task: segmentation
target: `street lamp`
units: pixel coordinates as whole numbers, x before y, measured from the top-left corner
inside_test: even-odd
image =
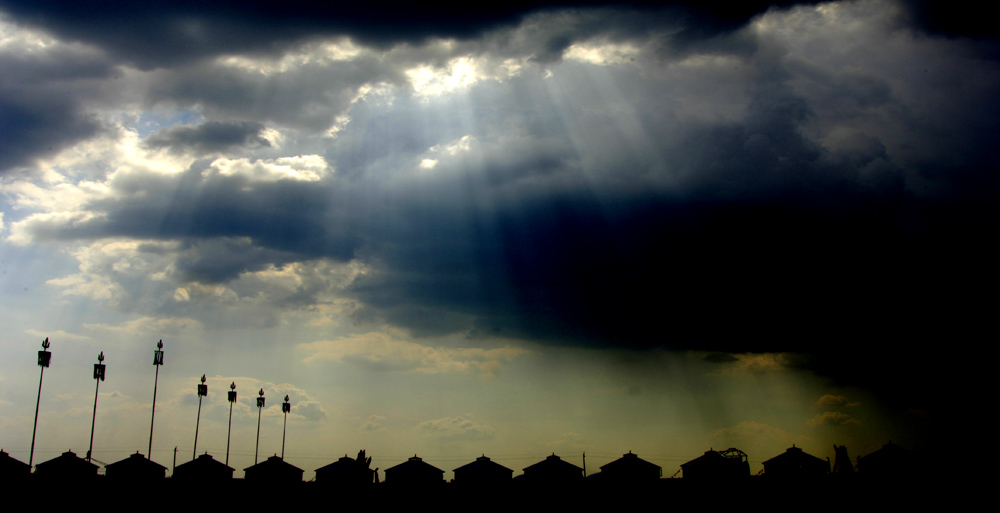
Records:
[[[155,417],[155,406],[158,378],[158,374],[159,366],[163,365],[164,352],[162,351],[163,345],[162,339],[157,343],[157,348],[154,352],[154,360],[153,364],[156,368],[156,373],[154,383],[154,390],[151,419],[151,425],[149,445],[147,456],[150,461],[152,461],[151,448],[153,436],[153,429]]]
[[[38,352],[38,357],[37,362],[41,369],[38,396],[36,403],[36,408],[31,447],[29,458],[29,472],[33,462],[33,453],[37,429],[37,421],[40,402],[40,396],[44,372],[44,368],[49,367],[51,355],[51,353],[47,351],[50,346],[49,340],[47,337],[42,343],[43,350]]]
[[[289,396],[286,394],[284,403],[282,403],[282,411],[284,415],[283,435],[282,442],[282,454],[281,458],[284,459],[285,439],[285,434],[287,426],[287,415],[290,411],[291,405],[289,401]]]
[[[229,426],[227,434],[227,441],[226,464],[228,466],[229,455],[231,435],[231,427],[232,411],[233,405],[237,399],[237,395],[235,382],[232,382],[230,388],[231,389],[228,393],[228,400],[230,403],[229,422]]]
[[[257,437],[255,451],[255,466],[258,462],[259,444],[259,437],[260,425],[261,411],[265,404],[265,400],[263,388],[259,392],[259,396],[257,399],[257,406],[259,411],[258,416]]]
[[[196,459],[196,454],[198,433],[200,425],[200,412],[202,404],[202,398],[207,396],[206,374],[201,377],[201,384],[197,385],[197,390],[199,401],[198,414],[196,424],[196,431],[194,441],[194,446],[192,460]]]
[[[92,423],[92,428],[89,448],[87,452],[87,462],[91,461],[94,431],[96,420],[96,412],[99,390],[99,383],[105,379],[105,365],[102,363],[105,358],[102,351],[98,357],[98,363],[94,365],[94,370],[93,377],[97,383],[95,391],[95,399]]]

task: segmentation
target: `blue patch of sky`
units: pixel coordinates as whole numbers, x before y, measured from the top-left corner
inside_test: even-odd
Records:
[[[167,128],[176,125],[198,125],[205,121],[201,114],[197,110],[191,109],[185,109],[187,110],[175,111],[166,114],[151,112],[144,112],[133,122],[132,126],[143,139],[163,128]]]

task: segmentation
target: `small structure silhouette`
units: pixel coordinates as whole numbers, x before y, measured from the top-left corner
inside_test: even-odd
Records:
[[[223,463],[216,460],[206,453],[197,458],[186,463],[177,466],[174,470],[172,478],[179,480],[204,482],[231,480],[233,477],[234,469]]]
[[[415,455],[403,463],[389,468],[385,470],[385,481],[386,485],[396,487],[419,487],[423,486],[428,487],[443,485],[444,481],[443,477],[444,471],[433,466],[423,461],[422,459]]]
[[[94,478],[98,475],[98,466],[79,457],[70,450],[55,458],[36,465],[35,470],[36,475],[43,477],[49,480],[73,481]]]
[[[622,484],[631,483],[656,482],[662,475],[662,467],[641,459],[630,451],[622,457],[609,463],[600,467],[600,471],[601,480],[608,483]]]
[[[867,455],[858,458],[858,473],[866,478],[886,479],[912,477],[916,474],[918,461],[913,453],[890,441],[881,448]]]
[[[304,471],[301,469],[284,461],[280,456],[275,455],[268,458],[264,461],[244,469],[246,481],[251,481],[275,483],[294,483],[301,482]]]
[[[793,445],[782,454],[763,462],[764,476],[773,479],[807,479],[824,477],[830,473],[830,462],[808,454]]]
[[[165,477],[166,467],[151,461],[137,451],[125,459],[106,465],[105,470],[105,475],[108,479],[140,481],[162,479]]]
[[[846,446],[839,446],[834,443],[835,459],[832,473],[835,475],[853,475],[855,471],[848,454]]]
[[[30,474],[31,467],[27,464],[11,457],[8,453],[0,449],[0,482],[8,482],[16,480],[26,479]]]
[[[490,460],[490,458],[483,455],[474,461],[458,468],[454,469],[454,482],[458,485],[465,487],[484,487],[499,486],[511,483],[513,470]]]
[[[680,465],[685,480],[689,480],[703,482],[732,480],[749,477],[750,471],[747,455],[737,448],[731,448],[721,452],[711,449],[699,457]]]
[[[556,485],[576,483],[583,481],[583,469],[565,461],[553,453],[544,460],[523,469],[523,481],[528,484],[535,485]]]
[[[346,455],[334,462],[316,470],[316,482],[326,485],[349,487],[366,486],[374,483],[374,471],[369,468],[371,457],[365,458],[365,454],[362,449],[357,460],[351,458]]]

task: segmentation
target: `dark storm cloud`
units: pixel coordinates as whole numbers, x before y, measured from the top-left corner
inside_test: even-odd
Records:
[[[100,216],[67,224],[42,222],[31,225],[30,229],[37,241],[123,237],[142,239],[181,240],[194,249],[183,255],[178,262],[179,269],[189,279],[211,283],[227,282],[242,273],[259,270],[268,264],[281,265],[288,262],[324,257],[344,262],[353,258],[362,241],[354,215],[350,211],[351,200],[344,198],[337,188],[288,180],[256,183],[243,176],[203,175],[208,165],[207,161],[199,161],[181,175],[133,174],[120,176],[110,183],[115,196],[90,203],[87,208]]]
[[[213,238],[211,239],[187,239],[178,250],[179,255],[176,261],[176,267],[184,281],[195,281],[203,283],[224,283],[235,279],[242,273],[259,271],[271,265],[281,266],[286,263],[302,260],[301,255],[283,251],[277,251],[254,244],[252,239]]]
[[[975,291],[988,295],[996,283],[991,237],[1000,220],[995,203],[1000,174],[992,149],[1000,126],[993,99],[999,79],[994,64],[977,59],[977,44],[920,39],[923,74],[851,53],[848,64],[786,58],[788,51],[748,32],[724,33],[747,18],[741,14],[687,33],[705,52],[731,59],[725,66],[693,66],[668,76],[661,66],[596,68],[565,61],[549,79],[529,72],[500,83],[482,82],[452,99],[396,96],[389,107],[370,97],[351,104],[358,86],[378,79],[401,85],[400,63],[379,67],[373,59],[298,70],[281,77],[192,63],[155,84],[150,102],[200,106],[223,119],[251,119],[319,130],[350,105],[351,120],[324,154],[337,173],[316,182],[266,181],[211,173],[207,160],[176,176],[121,173],[111,185],[114,195],[90,203],[91,219],[41,219],[27,227],[37,241],[116,237],[178,240],[177,268],[182,279],[226,284],[245,272],[311,259],[360,260],[368,270],[344,292],[359,302],[352,319],[359,323],[387,322],[422,337],[462,332],[474,337],[519,337],[545,344],[616,348],[711,351],[721,366],[727,352],[789,351],[789,364],[830,377],[832,383],[887,391],[901,382],[930,398],[934,379],[916,385],[915,376],[941,376],[940,361],[920,352],[926,341],[972,340],[991,316]],[[124,37],[113,50],[149,65],[187,60],[224,51],[222,39],[165,56],[166,46],[126,47]],[[558,62],[573,38],[596,31],[572,28],[538,39],[536,61]],[[673,59],[697,52],[668,42],[656,55]],[[240,32],[256,23],[252,9],[225,29]],[[233,42],[265,49],[263,36],[242,33]],[[468,134],[468,148],[450,156],[444,149]],[[412,31],[391,36],[374,31],[386,43],[416,37]],[[302,307],[318,296],[305,292],[286,300]],[[279,17],[267,45],[292,23]],[[155,138],[195,133],[172,128]],[[434,169],[420,170],[421,159],[437,159]],[[863,41],[866,54],[886,41]],[[261,136],[246,124],[245,138]],[[908,36],[892,43],[914,46]]]
[[[192,151],[197,154],[215,153],[239,147],[271,147],[270,142],[261,135],[265,128],[261,123],[247,122],[223,122],[211,121],[194,127],[180,126],[163,129],[148,137],[143,143],[150,148],[168,148],[172,151],[180,153],[187,151]]]
[[[565,65],[551,87],[571,95],[569,112],[549,112],[532,104],[535,116],[553,116],[577,135],[583,147],[554,159],[543,156],[560,147],[558,142],[507,153],[510,166],[497,165],[497,158],[467,159],[452,170],[444,160],[435,168],[442,176],[406,188],[385,203],[393,207],[367,226],[368,248],[378,271],[356,282],[353,290],[367,307],[362,318],[387,320],[425,335],[436,314],[440,333],[472,321],[472,336],[511,336],[562,344],[622,347],[818,353],[817,344],[831,344],[825,360],[834,363],[832,352],[858,349],[865,344],[851,334],[859,332],[904,338],[957,329],[947,320],[976,308],[960,295],[962,280],[977,280],[985,268],[983,234],[997,219],[996,210],[975,199],[995,194],[996,165],[985,162],[989,144],[969,144],[960,160],[977,162],[972,167],[943,165],[931,199],[915,196],[903,181],[908,174],[877,137],[856,132],[829,149],[804,136],[804,128],[817,121],[814,105],[792,91],[783,72],[751,79],[753,92],[744,119],[732,122],[686,121],[681,128],[660,109],[670,99],[632,89],[624,75],[615,80],[623,95],[646,100],[638,114],[646,133],[658,135],[652,148],[629,150],[614,118],[592,117],[585,87],[567,89],[588,80]],[[863,110],[891,103],[876,80],[846,81],[835,95],[820,94],[818,108],[851,103],[828,98],[867,97]],[[552,138],[560,123],[526,123],[529,138]],[[936,155],[948,155],[952,142],[923,136],[915,138]],[[473,105],[516,105],[507,98],[487,96],[483,85]],[[527,81],[513,79],[504,93],[533,96]],[[893,312],[916,317],[920,322],[902,322]],[[512,106],[504,115],[532,117]],[[490,126],[489,111],[474,116]],[[996,130],[997,118],[978,119],[987,124]],[[479,134],[482,149],[490,135]]]
[[[991,39],[995,41],[1000,37],[1000,29],[986,17],[978,16],[968,10],[967,6],[939,0],[910,0],[903,3],[907,7],[904,13],[905,21],[912,24],[929,33],[951,37],[970,37],[980,39]]]
[[[677,38],[684,40],[699,40],[734,30],[770,7],[794,5],[799,2],[778,1],[719,2],[658,1],[610,2],[597,1],[513,2],[455,8],[454,4],[381,2],[323,4],[315,2],[231,2],[150,1],[141,3],[95,2],[81,4],[52,1],[31,1],[3,0],[0,8],[18,22],[50,30],[60,37],[95,44],[141,67],[167,66],[208,56],[246,52],[269,53],[316,36],[347,35],[363,43],[384,47],[404,42],[417,43],[431,37],[473,38],[488,30],[514,25],[531,13],[552,9],[614,7],[658,13],[671,20],[681,20],[683,27]]]
[[[0,171],[31,164],[36,157],[53,154],[74,143],[97,134],[101,129],[101,124],[83,108],[84,102],[104,95],[99,86],[100,82],[117,76],[113,64],[101,55],[84,49],[58,45],[54,48],[22,53],[14,51],[0,53],[0,122]]]
[[[180,68],[166,72],[158,72],[158,79],[150,88],[147,99],[152,104],[185,108],[196,107],[207,116],[272,122],[287,126],[317,131],[329,129],[337,115],[343,114],[356,97],[361,86],[378,82],[403,83],[400,72],[387,66],[372,56],[360,56],[350,60],[302,66],[291,71],[269,75],[247,70],[208,64]]]
[[[91,137],[100,131],[100,124],[94,120],[79,112],[77,106],[71,101],[54,101],[50,98],[31,94],[21,90],[8,90],[0,87],[0,171],[29,164],[42,155],[51,154],[78,141]]]

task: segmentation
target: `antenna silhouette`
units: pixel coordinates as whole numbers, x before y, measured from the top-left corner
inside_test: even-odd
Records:
[[[289,401],[289,396],[286,394],[284,403],[282,403],[282,411],[284,415],[283,435],[282,440],[282,454],[281,459],[284,460],[285,438],[285,434],[287,426],[287,415],[290,411],[291,405]]]
[[[259,392],[259,397],[257,398],[258,416],[257,437],[256,441],[255,456],[255,466],[258,462],[259,446],[260,418],[261,418],[261,411],[264,406],[265,402],[264,392],[262,387]]]
[[[36,402],[36,408],[31,446],[29,458],[29,472],[33,462],[33,452],[36,438],[38,414],[40,403],[40,397],[45,368],[49,367],[51,354],[48,350],[50,344],[47,336],[42,343],[43,350],[38,352],[38,364],[41,368],[38,395]]]
[[[229,425],[227,433],[227,443],[226,460],[226,464],[228,467],[230,449],[231,431],[232,410],[233,406],[237,399],[237,395],[235,382],[232,382],[230,388],[231,389],[228,393],[228,400],[230,404],[229,421]]]
[[[156,368],[156,372],[154,382],[154,389],[152,409],[150,435],[149,445],[147,453],[149,460],[152,461],[151,449],[153,437],[153,430],[155,415],[155,405],[157,392],[158,374],[159,366],[163,365],[163,360],[164,352],[162,351],[163,345],[162,338],[156,346],[157,348],[154,352],[154,360],[153,364]]]
[[[89,462],[92,458],[92,453],[94,433],[96,422],[96,413],[99,391],[100,382],[105,379],[105,366],[103,362],[105,358],[102,351],[98,357],[98,363],[94,365],[94,372],[93,377],[97,383],[95,391],[95,398],[92,422],[92,427],[89,447],[86,456],[86,460]]]
[[[197,391],[199,400],[199,404],[196,425],[196,431],[194,441],[194,446],[192,460],[196,459],[197,443],[198,435],[200,424],[200,414],[202,403],[202,398],[207,396],[206,374],[201,377],[201,384],[197,385]]]

